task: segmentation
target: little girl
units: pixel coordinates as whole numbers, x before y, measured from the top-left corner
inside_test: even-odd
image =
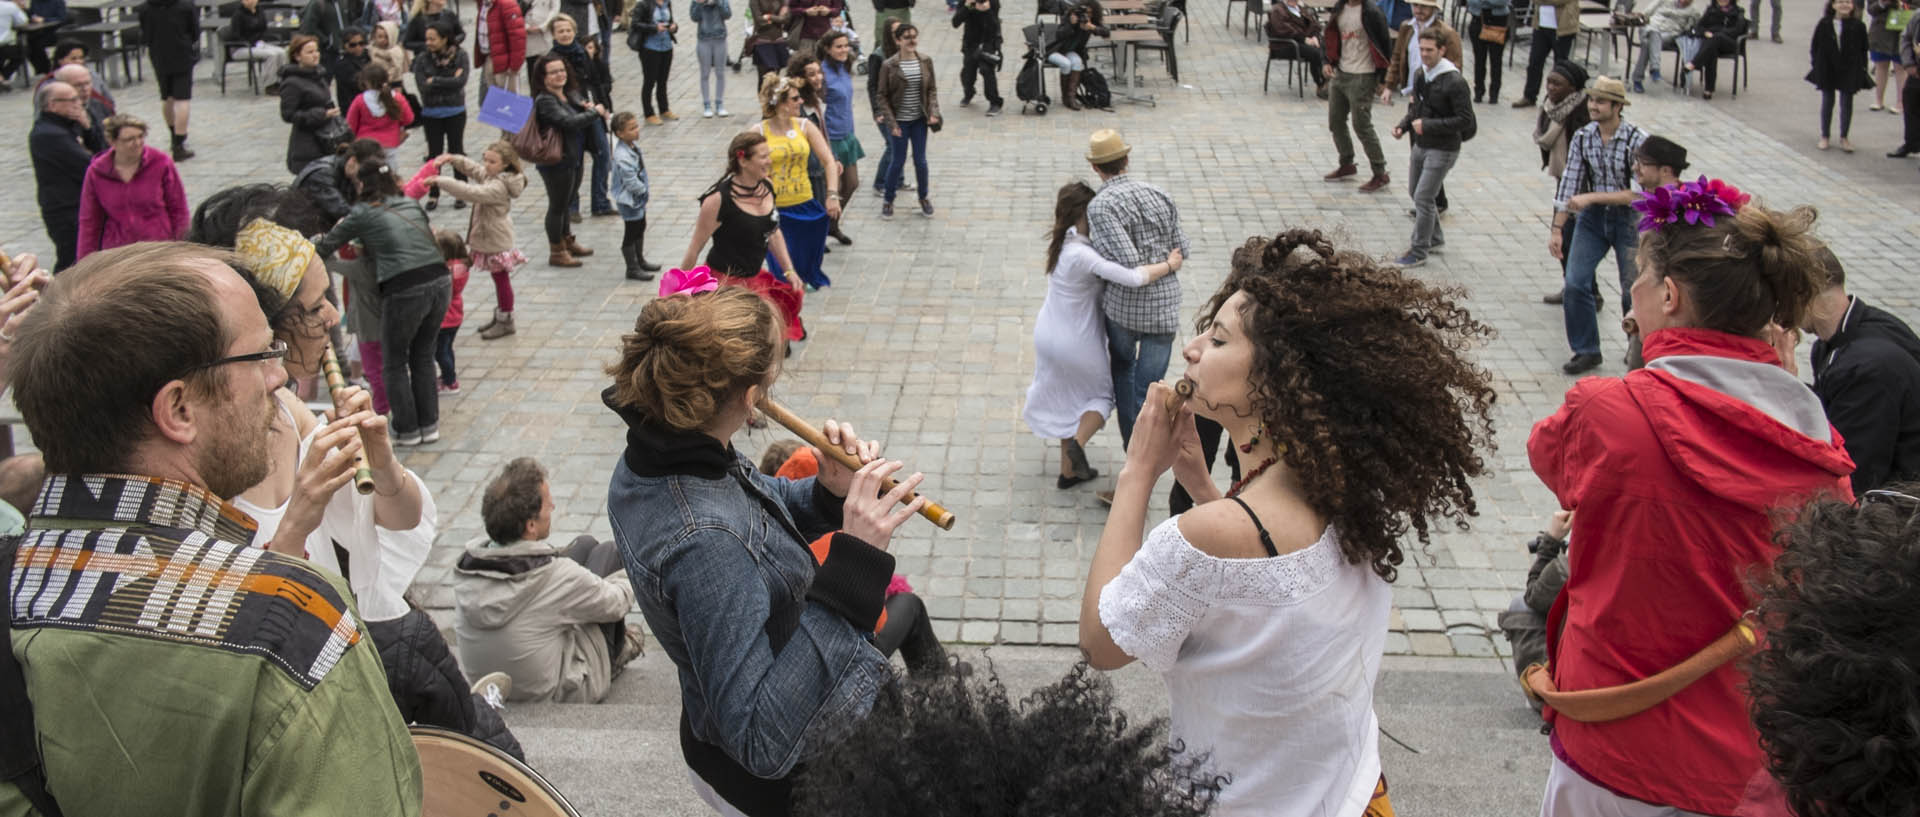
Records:
[[[367,52],[370,65],[379,66],[386,70],[397,94],[401,92],[400,79],[411,73],[411,54],[400,41],[398,24],[390,22],[381,22],[374,27]]]
[[[1854,148],[1849,138],[1854,94],[1874,84],[1868,70],[1868,33],[1852,0],[1829,0],[1824,13],[1812,32],[1811,49],[1811,68],[1805,79],[1821,91],[1819,150],[1827,150],[1830,146],[1831,127],[1836,98],[1839,104],[1841,148],[1850,154]]]
[[[451,298],[439,331],[435,356],[439,371],[440,381],[438,391],[444,395],[461,393],[455,368],[454,341],[463,320],[463,307],[462,292],[469,277],[467,244],[454,232],[438,228],[434,233],[435,240],[449,269],[452,280]]]
[[[502,139],[487,147],[479,164],[461,155],[442,155],[433,160],[444,170],[448,166],[468,177],[466,182],[447,176],[429,177],[428,182],[449,195],[473,205],[466,242],[471,255],[471,268],[491,274],[496,292],[497,306],[492,319],[478,331],[484,341],[516,333],[513,315],[514,298],[509,275],[528,260],[517,248],[510,212],[512,201],[522,193],[527,184],[521,162],[511,144]]]
[[[372,139],[384,148],[387,167],[398,170],[398,147],[406,138],[405,127],[413,121],[413,112],[402,97],[390,87],[390,75],[385,68],[377,64],[370,64],[360,74],[361,93],[355,97],[347,112],[346,121],[356,138]]]
[[[612,199],[625,224],[621,249],[626,265],[625,279],[639,281],[653,280],[660,266],[647,262],[644,257],[644,234],[646,227],[646,209],[649,197],[648,177],[643,157],[637,143],[641,128],[639,118],[631,112],[622,112],[613,117],[612,125],[617,141],[613,149]]]

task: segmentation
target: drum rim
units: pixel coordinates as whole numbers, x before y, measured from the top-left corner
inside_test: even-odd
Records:
[[[581,814],[558,788],[528,764],[513,757],[494,745],[457,731],[433,725],[413,724],[408,727],[410,737],[425,737],[446,739],[482,750],[497,760],[503,761],[511,767],[529,777],[540,785],[544,793],[551,797],[570,815],[577,817]]]

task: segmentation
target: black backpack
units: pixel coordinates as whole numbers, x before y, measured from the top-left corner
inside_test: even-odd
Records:
[[[1089,66],[1082,73],[1077,91],[1077,98],[1080,104],[1085,107],[1099,109],[1111,108],[1112,98],[1109,86],[1104,76]]]

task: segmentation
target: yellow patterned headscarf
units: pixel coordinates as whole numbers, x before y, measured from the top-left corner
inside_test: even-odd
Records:
[[[263,218],[256,218],[237,233],[235,251],[260,283],[288,298],[297,290],[307,269],[316,256],[315,246],[298,232],[273,223]]]

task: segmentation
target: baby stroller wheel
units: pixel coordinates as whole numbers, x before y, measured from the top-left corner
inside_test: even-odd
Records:
[[[1048,104],[1044,102],[1035,103],[1035,109],[1038,114],[1043,115],[1047,113],[1048,109]]]

